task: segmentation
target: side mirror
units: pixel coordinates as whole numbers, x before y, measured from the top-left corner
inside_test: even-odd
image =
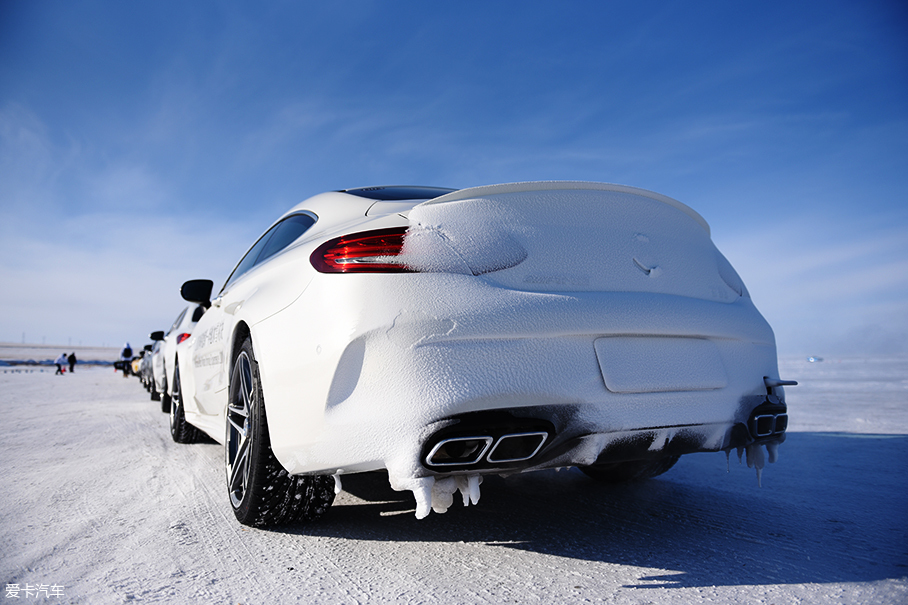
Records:
[[[143,348],[145,352],[150,352],[152,349],[152,345],[148,344],[145,344]]]
[[[155,332],[150,333],[149,338],[154,341],[160,341],[164,340],[165,335],[164,331],[155,331]]]
[[[211,304],[210,299],[213,287],[213,281],[204,279],[186,281],[181,288],[181,295],[184,300],[201,305],[207,309]]]

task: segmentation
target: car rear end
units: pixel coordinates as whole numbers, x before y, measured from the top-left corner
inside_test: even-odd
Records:
[[[595,183],[552,182],[511,184],[458,191],[415,206],[396,227],[388,220],[331,238],[311,251],[311,263],[318,273],[284,318],[300,324],[308,347],[293,364],[262,366],[267,401],[306,398],[272,424],[272,445],[279,460],[291,473],[346,472],[387,468],[393,483],[405,487],[428,480],[568,466],[590,466],[669,457],[695,452],[769,446],[771,454],[783,439],[787,419],[772,330],[754,306],[739,276],[712,243],[707,224],[695,211],[670,198],[633,188]],[[279,378],[281,371],[307,386],[303,396]],[[279,322],[256,326],[266,338],[278,338]]]

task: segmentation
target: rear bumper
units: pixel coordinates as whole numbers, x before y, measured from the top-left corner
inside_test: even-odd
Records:
[[[751,411],[746,422],[724,422],[687,425],[640,427],[635,429],[611,431],[579,419],[595,415],[576,405],[534,407],[466,413],[438,423],[443,426],[424,441],[420,457],[422,468],[434,475],[457,473],[503,473],[535,469],[580,466],[642,460],[650,460],[699,452],[725,451],[757,444],[783,441],[787,425],[786,406],[775,396],[769,395]],[[776,419],[772,428],[767,429],[765,419],[772,416]],[[748,398],[752,404],[759,398]]]
[[[325,304],[315,282],[300,303],[253,327],[253,341],[260,364],[273,450],[290,473],[354,472],[387,468],[394,476],[413,477],[455,473],[558,467],[698,451],[716,451],[747,444],[750,414],[767,397],[763,376],[778,377],[773,332],[747,298],[730,304],[648,293],[598,293],[538,294],[492,287],[471,276],[425,274],[416,276],[341,276],[325,290],[339,301],[334,315],[313,321],[314,310]],[[633,379],[610,391],[603,374],[609,364],[595,343],[605,337],[692,339],[709,343],[724,380],[692,381],[672,390],[671,382],[658,381],[655,392],[635,387]],[[470,414],[493,413],[550,423],[553,431],[532,458],[503,464],[492,462],[473,468],[435,467],[426,463],[428,451],[438,443],[437,435]],[[290,354],[274,344],[290,340],[297,348]],[[369,300],[369,307],[345,306],[345,300]],[[452,301],[444,297],[447,291],[471,292]],[[299,333],[288,335],[287,325],[299,325]],[[533,426],[523,433],[546,432]],[[658,366],[645,370],[661,376]]]

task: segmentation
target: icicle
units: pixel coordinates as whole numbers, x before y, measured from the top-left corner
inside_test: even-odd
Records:
[[[737,454],[740,465],[742,462],[742,456],[744,452],[745,447],[737,447]]]
[[[730,473],[730,449],[726,449],[725,451],[727,464],[727,473]]]
[[[455,477],[449,477],[440,480],[436,480],[431,492],[432,496],[432,510],[439,514],[444,514],[453,503],[453,495],[457,489],[457,481]]]
[[[480,491],[479,486],[483,480],[479,474],[474,475],[449,477],[437,480],[433,477],[415,478],[400,477],[389,473],[389,481],[393,490],[399,491],[411,491],[416,501],[416,518],[423,519],[433,511],[440,514],[445,513],[453,503],[453,496],[455,492],[460,491],[465,505],[478,504],[480,497]],[[335,477],[335,481],[339,481],[339,477]]]
[[[755,468],[758,480],[758,486],[762,487],[762,470],[765,465],[765,456],[761,445],[755,444],[746,446],[747,464],[749,468]]]
[[[426,477],[414,481],[411,489],[417,502],[416,511],[416,519],[422,519],[428,516],[431,511],[432,491],[433,485],[435,481],[433,477]]]
[[[416,501],[416,515],[417,519],[422,519],[428,516],[431,511],[432,491],[435,481],[434,477],[414,478],[401,477],[389,472],[389,481],[392,488],[396,491],[411,491]]]
[[[477,505],[480,499],[480,487],[479,487],[482,482],[482,477],[479,475],[471,475],[469,478],[470,499],[473,505]]]
[[[457,476],[457,487],[461,494],[463,503],[465,507],[470,505],[470,495],[469,478],[466,476]]]
[[[343,472],[343,469],[338,469],[333,476],[334,481],[335,485],[334,490],[335,495],[339,495],[343,490],[342,484],[340,476]]]
[[[778,459],[779,442],[773,442],[771,443],[767,443],[766,447],[768,455],[768,461],[771,463],[775,463]]]

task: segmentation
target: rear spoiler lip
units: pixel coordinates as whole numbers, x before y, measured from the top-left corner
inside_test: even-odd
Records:
[[[424,202],[425,205],[443,203],[490,196],[500,194],[525,192],[542,191],[575,190],[593,190],[626,193],[644,197],[665,203],[680,210],[695,220],[710,235],[710,227],[704,218],[694,210],[681,202],[667,196],[644,189],[622,185],[606,183],[585,181],[531,181],[500,184],[475,187],[458,190]]]

